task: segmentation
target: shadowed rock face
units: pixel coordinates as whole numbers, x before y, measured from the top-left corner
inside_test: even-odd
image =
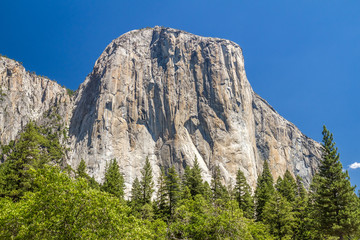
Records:
[[[250,185],[255,188],[257,177],[261,172],[264,161],[269,160],[271,170],[275,178],[284,174],[287,169],[303,178],[308,185],[318,165],[321,153],[319,144],[303,135],[294,125],[283,118],[264,100],[254,93],[246,77],[241,47],[228,40],[201,37],[174,29],[155,27],[155,28],[131,31],[112,41],[96,62],[93,71],[80,86],[73,100],[66,94],[66,90],[54,82],[29,74],[16,62],[9,60],[0,60],[0,73],[2,90],[6,95],[0,105],[1,142],[6,143],[15,137],[24,125],[31,119],[41,119],[44,112],[56,105],[59,113],[69,125],[70,138],[69,143],[68,163],[75,169],[82,158],[86,161],[90,175],[101,181],[108,161],[114,158],[118,159],[129,191],[132,182],[140,173],[147,155],[152,164],[155,175],[159,174],[160,166],[168,167],[174,164],[180,173],[197,158],[203,171],[203,177],[209,182],[212,168],[219,165],[227,183],[235,183],[235,174],[239,168],[244,171]]]
[[[151,29],[137,30],[129,32],[111,42],[97,61],[93,71],[80,87],[75,100],[75,110],[71,121],[70,130],[73,151],[69,161],[75,168],[82,157],[87,162],[92,175],[101,182],[107,161],[115,157],[119,161],[129,188],[135,177],[139,175],[145,159],[148,155],[156,175],[159,171],[159,167],[174,165],[181,172],[197,158],[203,170],[203,178],[210,179],[211,169],[218,164],[226,180],[233,183],[237,169],[242,169],[252,187],[256,185],[257,176],[261,173],[264,160],[268,159],[275,178],[283,174],[287,169],[309,182],[317,166],[320,155],[320,147],[318,143],[306,137],[292,124],[284,119],[264,100],[254,93],[246,77],[241,47],[228,40],[201,37],[173,29],[157,27]]]

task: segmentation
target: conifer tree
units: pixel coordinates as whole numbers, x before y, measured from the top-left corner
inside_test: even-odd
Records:
[[[204,181],[203,186],[203,193],[204,199],[208,201],[212,200],[213,194],[213,193],[209,184],[207,181]]]
[[[173,165],[168,171],[168,174],[166,180],[167,189],[169,202],[169,206],[170,214],[173,214],[175,208],[178,201],[180,197],[180,192],[179,177]]]
[[[142,197],[142,203],[144,204],[151,203],[152,193],[153,195],[154,189],[154,185],[152,172],[152,168],[149,160],[147,156],[146,159],[144,167],[141,172],[142,176],[140,183],[141,187]]]
[[[183,185],[188,187],[190,191],[191,196],[193,197],[197,195],[198,194],[203,194],[203,183],[201,175],[201,169],[198,162],[197,158],[195,156],[194,164],[195,165],[191,168],[187,166],[185,169],[185,172],[183,178]]]
[[[4,163],[0,165],[0,197],[3,196],[11,197],[16,202],[26,191],[30,191],[32,187],[31,181],[32,181],[28,174],[28,170],[32,168],[35,169],[43,168],[45,164],[49,163],[50,161],[59,162],[63,156],[63,149],[60,145],[57,139],[51,138],[53,142],[50,142],[48,135],[44,134],[44,130],[31,121],[25,128],[17,141],[12,141],[8,146],[2,146],[2,154],[1,158]]]
[[[225,193],[227,192],[225,186],[224,187],[221,181],[222,181],[222,177],[219,166],[215,166],[212,173],[211,188],[211,189],[213,193],[213,200],[221,199],[225,199],[227,194]]]
[[[291,204],[282,196],[276,191],[265,204],[263,211],[262,217],[264,222],[270,226],[270,232],[278,239],[290,239],[293,233],[294,218],[293,216]]]
[[[165,217],[167,215],[168,211],[168,192],[167,188],[165,171],[162,168],[161,171],[160,176],[159,178],[157,182],[158,182],[157,201],[156,199],[157,208],[157,212],[161,217]]]
[[[279,177],[276,185],[276,189],[281,195],[287,199],[287,201],[291,203],[295,201],[296,194],[297,192],[297,188],[296,181],[288,170],[286,170],[286,171],[283,178]]]
[[[300,176],[296,176],[296,189],[295,200],[293,203],[294,224],[293,233],[293,239],[312,239],[309,235],[310,230],[309,213],[310,212],[308,208],[308,198],[306,190],[303,185],[303,181],[301,177]]]
[[[319,232],[323,234],[323,237],[332,236],[337,237],[341,240],[349,236],[357,231],[359,226],[359,221],[358,208],[356,198],[354,191],[355,188],[351,186],[348,173],[347,171],[343,172],[342,164],[339,159],[339,155],[333,139],[333,136],[324,125],[322,135],[323,133],[322,149],[323,153],[318,174],[313,178],[312,194],[312,198],[314,206],[314,218],[317,222]]]
[[[87,174],[86,169],[86,164],[84,160],[82,158],[77,169],[75,173],[75,178],[77,179],[82,178],[86,179],[90,187],[96,189],[100,190],[100,186],[99,184],[95,179],[94,177],[91,177]],[[73,170],[69,169],[67,170],[70,172]]]
[[[136,177],[132,184],[131,195],[131,202],[135,205],[139,205],[141,203],[142,197],[142,191],[140,182],[138,178]]]
[[[251,191],[250,187],[247,182],[243,172],[239,169],[237,173],[236,179],[235,190],[234,188],[235,199],[238,203],[239,204],[239,208],[243,211],[245,217],[250,218],[250,219],[254,217],[254,203],[253,199],[251,195]]]
[[[82,158],[81,160],[78,167],[76,171],[76,178],[85,178],[85,179],[89,178],[88,174],[86,172],[86,164],[84,160]]]
[[[271,198],[275,191],[273,185],[273,178],[269,168],[268,163],[269,162],[265,161],[263,166],[263,170],[262,175],[258,177],[257,187],[255,191],[255,195],[256,219],[258,221],[262,221],[263,219],[263,210],[266,203]]]
[[[107,167],[105,174],[105,179],[103,185],[101,186],[101,190],[112,194],[121,199],[125,198],[124,197],[124,188],[125,190],[124,178],[122,174],[120,172],[119,166],[116,160],[117,159],[113,159]]]

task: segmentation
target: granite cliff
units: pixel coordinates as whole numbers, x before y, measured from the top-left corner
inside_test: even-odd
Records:
[[[295,175],[300,175],[308,186],[317,167],[321,153],[319,144],[301,133],[297,127],[283,118],[263,99],[253,91],[246,76],[242,51],[238,45],[228,40],[198,36],[170,28],[156,27],[129,32],[112,41],[107,47],[96,62],[93,70],[81,85],[72,99],[68,96],[65,89],[55,83],[28,73],[15,62],[0,59],[0,77],[4,99],[0,103],[1,142],[5,143],[14,138],[29,119],[39,119],[52,106],[56,106],[58,114],[62,116],[69,130],[67,162],[75,169],[82,158],[86,161],[90,175],[101,181],[108,161],[114,158],[118,160],[125,177],[128,191],[135,176],[139,176],[146,157],[152,162],[155,175],[159,175],[160,166],[168,167],[174,164],[180,173],[197,158],[203,171],[203,177],[209,181],[212,168],[218,165],[228,183],[233,182],[236,172],[239,168],[243,170],[250,185],[254,188],[258,176],[261,172],[264,161],[268,160],[272,172],[275,178],[284,174],[287,169]]]

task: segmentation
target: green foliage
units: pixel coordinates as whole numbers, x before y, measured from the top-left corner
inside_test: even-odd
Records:
[[[293,233],[294,219],[291,204],[282,196],[277,192],[272,196],[266,203],[263,210],[263,219],[264,223],[270,227],[270,231],[275,237],[275,239],[291,239]]]
[[[273,186],[273,178],[269,168],[268,163],[266,160],[264,163],[263,170],[262,174],[258,179],[257,187],[255,193],[256,218],[257,221],[262,221],[263,219],[263,210],[265,205],[273,195],[275,191],[274,187]]]
[[[75,93],[75,91],[68,88],[66,88],[67,93],[70,97],[74,95]]]
[[[228,193],[226,188],[222,183],[222,177],[219,166],[215,166],[212,173],[211,189],[213,194],[212,195],[212,199],[215,200],[220,199],[224,199],[228,198]]]
[[[161,173],[159,178],[158,180],[158,184],[157,186],[158,188],[156,200],[156,212],[159,217],[162,218],[166,219],[168,215],[169,211],[169,205],[168,192],[167,185],[166,181],[167,181],[166,177],[165,172],[162,168],[161,170]]]
[[[151,203],[151,201],[152,195],[154,191],[154,185],[152,172],[152,168],[149,160],[147,156],[146,159],[144,167],[141,172],[142,176],[140,183],[142,196],[141,195],[141,200],[143,204]]]
[[[32,186],[32,180],[27,171],[32,168],[38,169],[43,167],[46,163],[60,163],[64,155],[64,151],[55,135],[48,132],[44,129],[37,126],[31,121],[25,128],[23,133],[21,133],[20,138],[15,142],[11,142],[9,145],[2,147],[2,154],[1,158],[6,161],[0,165],[0,196],[3,197],[7,196],[16,201],[27,191],[31,190]]]
[[[194,197],[199,194],[203,194],[203,181],[201,175],[201,169],[198,162],[197,158],[195,156],[194,165],[191,169],[188,165],[185,169],[185,172],[183,178],[183,184],[184,188],[186,186],[190,191],[191,196]]]
[[[175,209],[173,222],[170,223],[168,237],[171,239],[253,239],[247,227],[246,219],[242,216],[242,212],[238,207],[236,202],[229,202],[223,205],[223,208],[218,208],[206,201],[202,195],[198,194],[192,199],[182,200],[178,207]]]
[[[113,159],[107,167],[105,173],[105,179],[103,185],[101,186],[101,190],[112,194],[120,199],[124,199],[124,193],[125,187],[124,178],[122,174],[120,171],[119,166],[116,160],[117,159]]]
[[[247,182],[243,172],[239,169],[237,173],[236,180],[235,189],[234,191],[235,199],[238,203],[239,204],[239,208],[244,212],[244,216],[250,219],[254,217],[254,201],[251,195],[251,191],[250,187]]]
[[[276,190],[284,197],[290,202],[294,202],[297,194],[297,185],[295,180],[291,174],[287,169],[284,175],[284,178],[279,177],[276,186]]]
[[[131,192],[131,201],[135,203],[140,203],[142,198],[142,195],[140,182],[138,178],[135,178],[135,179],[132,185]]]
[[[180,180],[174,166],[173,166],[168,170],[168,174],[166,178],[166,186],[169,205],[169,211],[170,215],[172,215],[179,199],[180,199],[180,183],[179,185]]]
[[[354,187],[351,186],[348,173],[343,171],[342,165],[339,159],[339,155],[333,139],[333,135],[324,126],[323,131],[323,143],[322,141],[323,154],[319,172],[314,178],[312,188],[311,196],[313,207],[313,218],[316,222],[319,233],[325,238],[330,236],[342,238],[348,237],[358,231],[359,225],[359,207],[356,195],[354,192]]]
[[[165,224],[160,221],[154,223],[137,219],[130,215],[130,209],[123,204],[118,198],[112,197],[112,195],[90,188],[84,179],[73,180],[57,168],[46,166],[42,169],[30,171],[35,183],[38,187],[35,192],[28,192],[21,201],[14,203],[6,198],[0,199],[0,239],[59,239],[164,239],[165,233]]]

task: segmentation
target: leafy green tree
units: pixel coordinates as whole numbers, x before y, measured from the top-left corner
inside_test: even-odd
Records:
[[[17,202],[13,202],[7,198],[0,198],[0,239],[117,239],[165,239],[166,227],[164,222],[160,221],[151,222],[146,220],[137,219],[130,215],[130,210],[122,201],[110,194],[89,188],[86,180],[82,178],[75,181],[66,174],[61,172],[57,167],[44,166],[44,168],[36,170],[30,168],[29,173],[34,180],[33,182],[37,187],[34,192],[27,192],[21,200]]]
[[[359,209],[354,191],[355,188],[351,186],[348,173],[346,170],[344,173],[332,135],[324,125],[322,135],[323,133],[322,149],[323,153],[318,174],[313,178],[312,197],[314,208],[314,214],[313,216],[318,225],[318,229],[324,238],[331,236],[337,237],[341,240],[354,234],[359,229]]]
[[[179,204],[174,213],[173,220],[169,225],[168,239],[238,239],[251,240],[253,239],[247,225],[247,220],[242,216],[242,212],[238,207],[236,202],[232,201],[228,201],[222,208],[218,208],[204,199],[204,198],[201,194],[197,194],[193,199],[182,200]]]
[[[118,164],[116,160],[117,159],[113,159],[107,167],[105,173],[105,179],[103,185],[101,186],[101,190],[112,194],[120,199],[124,199],[124,194],[125,186],[123,174],[120,173],[119,165]]]
[[[235,199],[238,203],[239,204],[239,208],[243,211],[245,217],[249,218],[253,218],[254,216],[254,201],[251,195],[251,191],[250,187],[247,182],[243,172],[239,169],[237,173],[234,193],[235,195]]]
[[[297,185],[295,180],[291,174],[287,169],[282,180],[281,177],[279,177],[276,185],[276,189],[281,195],[287,199],[287,201],[291,203],[295,201],[295,198],[297,194]]]
[[[263,166],[263,170],[262,175],[258,177],[257,187],[255,191],[255,198],[256,220],[258,221],[262,221],[263,219],[263,210],[266,203],[273,195],[275,191],[274,187],[273,186],[273,178],[269,168],[268,163],[269,162],[265,161]]]
[[[278,239],[290,239],[293,233],[293,229],[294,219],[291,204],[282,196],[276,191],[273,196],[266,203],[263,210],[263,221],[270,226],[270,232]]]
[[[144,167],[141,172],[142,176],[140,183],[142,196],[142,203],[144,204],[151,203],[152,193],[153,195],[154,190],[154,186],[152,170],[150,162],[147,156],[146,159]]]
[[[173,165],[168,171],[168,174],[166,178],[166,184],[169,202],[169,207],[170,215],[173,214],[175,208],[179,199],[180,199],[180,195],[181,191],[180,190],[179,177]]]

